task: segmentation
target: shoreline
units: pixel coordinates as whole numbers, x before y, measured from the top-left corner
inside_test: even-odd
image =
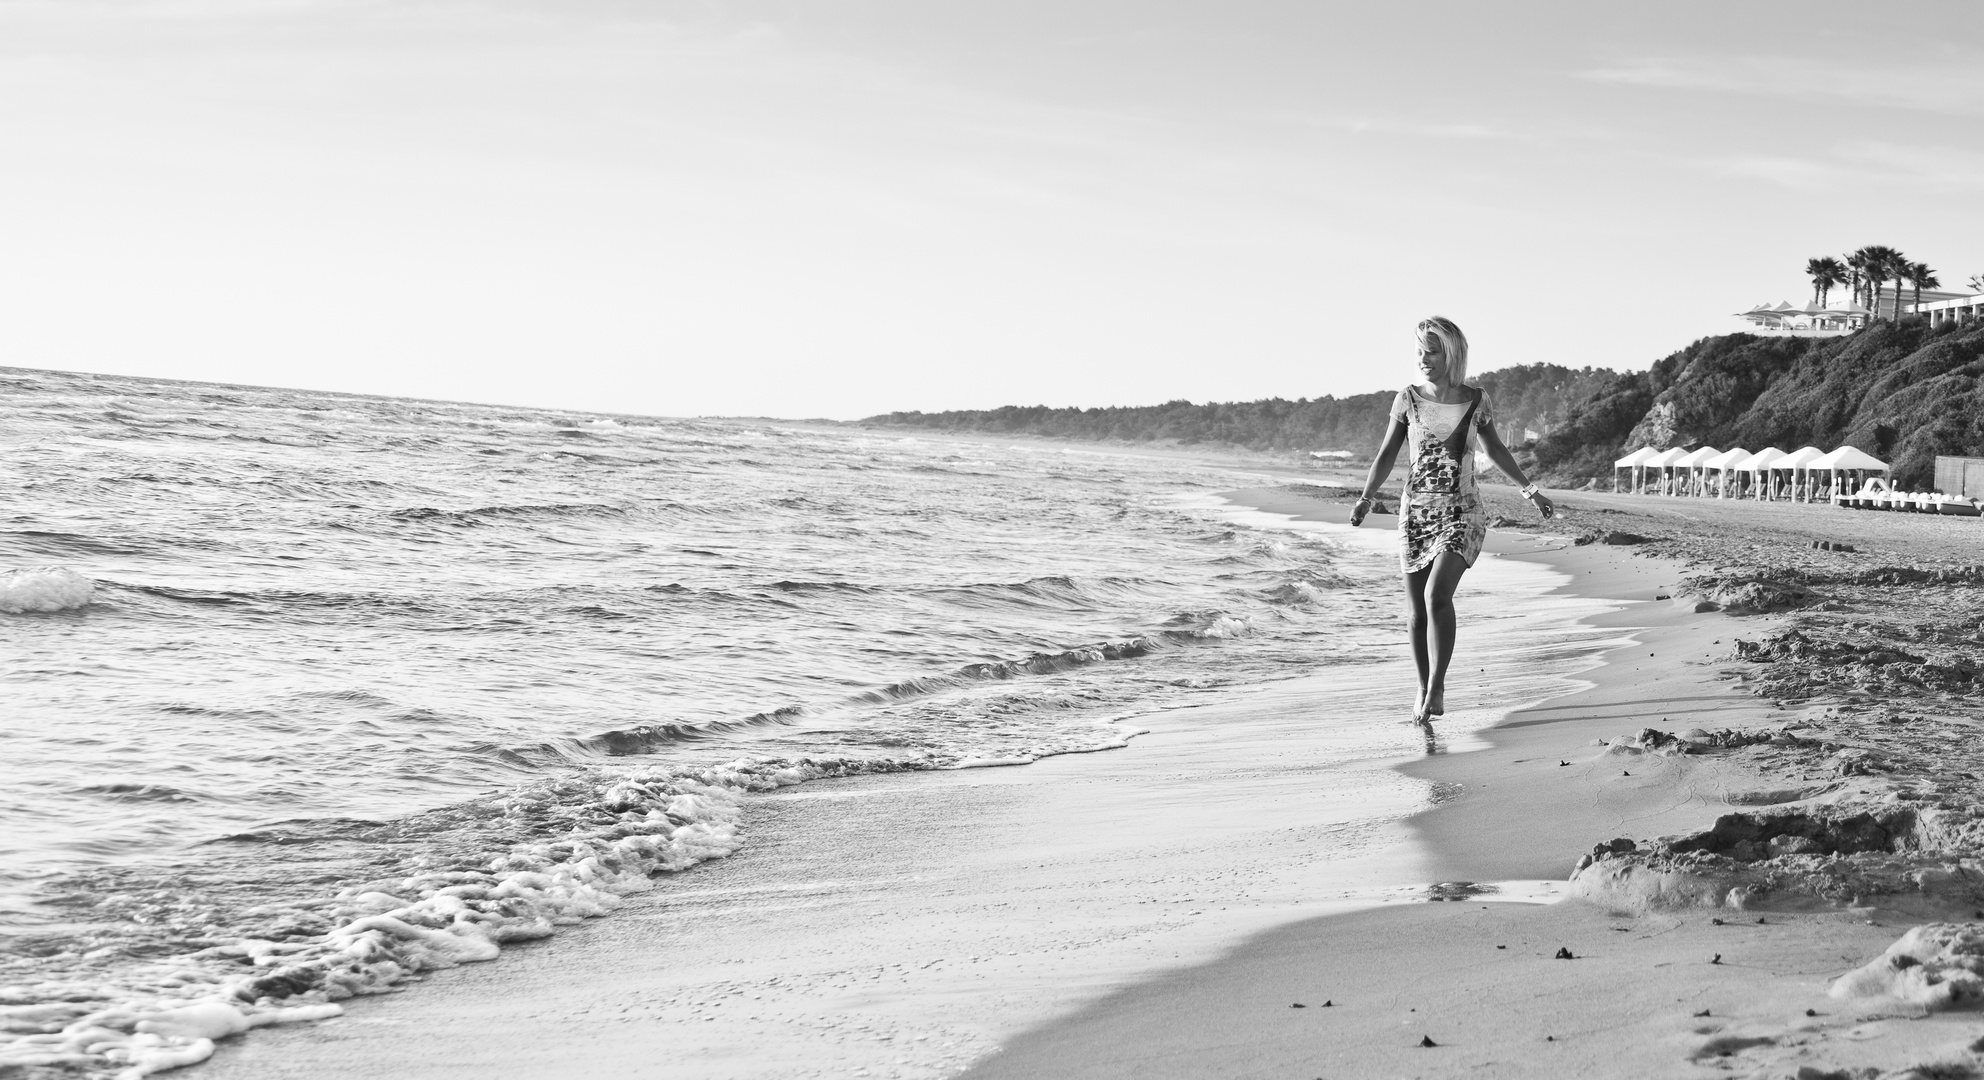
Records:
[[[1826,1000],[1826,982],[1880,954],[1907,923],[1870,909],[1717,920],[1704,910],[1616,916],[1592,904],[1427,903],[1426,882],[1511,880],[1515,868],[1561,882],[1587,840],[1701,827],[1737,797],[1777,798],[1753,761],[1645,755],[1601,778],[1617,761],[1589,740],[1632,733],[1647,716],[1644,700],[1605,690],[1630,686],[1639,643],[1664,661],[1701,649],[1669,682],[1715,702],[1670,724],[1733,727],[1737,710],[1770,724],[1789,718],[1773,701],[1703,682],[1738,632],[1752,636],[1780,620],[1738,622],[1651,599],[1682,564],[1639,561],[1627,549],[1545,537],[1518,551],[1505,533],[1491,558],[1546,562],[1567,579],[1553,593],[1602,595],[1600,563],[1623,569],[1619,607],[1576,635],[1526,644],[1541,667],[1599,648],[1604,659],[1575,676],[1591,686],[1563,695],[1559,676],[1497,687],[1503,700],[1548,697],[1484,734],[1486,749],[1427,758],[1395,771],[1414,793],[1434,788],[1434,808],[1372,829],[1341,805],[1279,830],[1260,828],[1257,807],[1221,805],[1232,779],[1186,776],[1214,751],[1176,714],[1159,714],[1127,749],[1004,769],[818,782],[761,801],[753,843],[545,946],[453,972],[396,1002],[359,1001],[341,1021],[268,1031],[222,1049],[209,1066],[217,1077],[446,1076],[501,1067],[550,1076],[1008,1076],[1717,1075],[1794,1060],[1844,1067],[1951,1057],[1977,1035],[1943,1013],[1922,1024]],[[1245,747],[1217,744],[1220,757],[1244,756],[1248,797],[1308,810],[1332,777],[1280,761],[1321,699],[1351,702],[1351,723],[1390,724],[1396,671],[1352,669],[1347,688],[1304,680],[1230,704],[1232,721],[1251,725]],[[1317,870],[1304,838],[1346,828],[1372,831],[1358,858]],[[1255,866],[1273,866],[1279,893],[1224,862],[1242,828]],[[1098,838],[1057,831],[1099,815],[1112,831]],[[1212,905],[1232,896],[1257,905],[1239,916]],[[1463,617],[1483,615],[1478,595],[1463,600]],[[1097,887],[1096,850],[1113,852]]]
[[[723,1077],[954,1076],[1011,1036],[1150,975],[1209,960],[1258,931],[1330,911],[1423,900],[1427,887],[1404,842],[1404,819],[1425,803],[1428,786],[1390,768],[1403,755],[1421,752],[1422,735],[1394,715],[1403,655],[1224,695],[1214,703],[1137,717],[1146,732],[1112,753],[1053,757],[1022,767],[816,781],[749,800],[750,841],[737,854],[668,878],[612,916],[571,928],[548,945],[507,950],[497,962],[444,972],[392,1002],[357,998],[338,1021],[273,1029],[222,1046],[207,1069],[216,1079],[388,1075],[429,1078],[490,1067],[548,1076],[629,1075]],[[1577,637],[1543,573],[1500,571],[1528,600],[1490,637],[1518,650],[1535,638]],[[1516,656],[1490,663],[1502,698],[1538,697],[1563,687],[1561,672],[1537,669]]]
[[[1834,979],[1879,957],[1916,918],[1892,908],[1843,904],[1799,911],[1632,905],[1616,894],[1540,907],[1475,901],[1459,889],[1445,902],[1321,917],[1259,934],[1214,962],[1147,980],[1020,1037],[964,1075],[977,1080],[1046,1075],[1081,1077],[1312,1076],[1726,1076],[1842,1078],[1919,1076],[1910,1066],[1937,1062],[1969,1076],[1979,1060],[1976,1023],[1896,998],[1839,1001],[1826,993]],[[1825,794],[1789,762],[1618,752],[1602,743],[1644,727],[1752,729],[1826,723],[1829,697],[1790,703],[1724,683],[1737,636],[1783,634],[1785,619],[1699,611],[1687,556],[1645,559],[1606,543],[1575,544],[1561,521],[1553,534],[1512,525],[1492,532],[1485,556],[1541,561],[1569,577],[1561,591],[1613,600],[1618,607],[1586,621],[1623,634],[1583,676],[1588,687],[1510,712],[1475,751],[1408,762],[1400,771],[1435,783],[1446,796],[1408,821],[1431,881],[1465,882],[1572,873],[1581,850],[1609,840],[1704,830],[1719,814]],[[1348,502],[1272,489],[1230,495],[1266,510],[1347,522]],[[1585,519],[1617,514],[1687,513],[1689,506],[1614,509],[1571,497]],[[1462,596],[1463,620],[1483,598]]]
[[[1426,757],[1399,765],[1400,772],[1454,793],[1408,820],[1433,880],[1480,881],[1565,878],[1581,850],[1618,835],[1646,836],[1706,827],[1723,804],[1712,796],[1675,800],[1673,787],[1746,790],[1756,784],[1711,758],[1652,758],[1630,778],[1601,760],[1584,761],[1593,739],[1610,739],[1642,726],[1744,728],[1785,722],[1782,710],[1705,680],[1720,681],[1731,628],[1659,599],[1678,592],[1684,568],[1669,560],[1636,558],[1617,546],[1578,545],[1511,526],[1492,531],[1481,559],[1506,559],[1544,566],[1567,578],[1552,593],[1603,603],[1607,609],[1579,619],[1602,638],[1575,649],[1597,651],[1577,677],[1585,687],[1516,707],[1477,737],[1486,745],[1460,753]],[[1241,491],[1229,496],[1268,511],[1347,524],[1347,509],[1302,504],[1270,491]],[[1465,577],[1457,605],[1477,625],[1491,598],[1469,588]],[[1466,701],[1465,636],[1456,655],[1456,699]],[[1642,702],[1660,700],[1658,716],[1646,716]],[[1603,821],[1607,836],[1588,835]]]

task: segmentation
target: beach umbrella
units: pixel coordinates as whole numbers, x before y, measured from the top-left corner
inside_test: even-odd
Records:
[[[1779,302],[1775,307],[1766,303],[1759,304],[1746,312],[1738,313],[1737,317],[1760,324],[1770,326],[1780,326],[1787,315],[1795,313],[1788,302]]]

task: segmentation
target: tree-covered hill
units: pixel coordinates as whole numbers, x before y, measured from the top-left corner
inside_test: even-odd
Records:
[[[1383,435],[1389,409],[1397,390],[1393,389],[1341,398],[1266,399],[1251,402],[1195,404],[1181,400],[1153,406],[1080,408],[1009,406],[986,410],[929,413],[900,411],[863,420],[868,425],[1124,441],[1172,440],[1188,444],[1215,442],[1261,450],[1347,450],[1360,454],[1374,453]],[[1564,421],[1571,406],[1616,377],[1610,370],[1533,364],[1485,372],[1472,380],[1487,390],[1495,404],[1498,426],[1511,446],[1522,441],[1524,429],[1546,432]]]
[[[1891,462],[1895,482],[1906,488],[1930,487],[1937,454],[1984,455],[1984,323],[1930,329],[1921,320],[1881,322],[1850,336],[1824,339],[1767,337],[1739,334],[1701,339],[1641,372],[1616,374],[1586,400],[1573,404],[1569,421],[1548,434],[1533,447],[1538,467],[1555,483],[1609,475],[1611,462],[1640,446],[1779,448],[1856,446]]]
[[[1612,461],[1640,446],[1746,448],[1854,445],[1891,462],[1895,482],[1906,488],[1930,488],[1937,454],[1984,456],[1984,322],[1930,329],[1920,318],[1879,322],[1850,336],[1819,339],[1736,334],[1703,338],[1638,373],[1537,364],[1484,372],[1473,380],[1492,394],[1505,442],[1520,446],[1526,428],[1543,434],[1528,449],[1539,477],[1560,486],[1610,478]],[[865,425],[1109,440],[1220,443],[1260,450],[1348,450],[1363,456],[1376,451],[1396,389],[1346,397],[1203,404],[1178,401],[1152,406],[1079,409],[1011,406],[981,411],[891,413],[864,421]]]

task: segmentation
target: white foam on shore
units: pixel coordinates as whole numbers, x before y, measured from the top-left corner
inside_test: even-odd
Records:
[[[14,614],[59,612],[88,606],[94,598],[95,581],[64,566],[51,565],[31,568],[10,570],[0,574],[0,613]]]
[[[505,1067],[611,1073],[639,1068],[661,1078],[798,1077],[828,1072],[950,1076],[1016,1032],[1157,972],[1210,959],[1257,931],[1324,914],[1436,900],[1551,902],[1567,891],[1561,882],[1429,883],[1402,822],[1439,793],[1390,766],[1428,751],[1421,732],[1392,715],[1411,695],[1398,605],[1382,593],[1363,589],[1345,615],[1398,642],[1398,661],[1345,665],[1145,719],[1151,732],[1116,754],[1048,759],[1024,769],[968,769],[783,789],[747,801],[766,817],[767,859],[728,860],[641,899],[635,916],[595,927],[582,984],[553,951],[531,951],[497,970],[467,969],[453,984],[395,1002],[396,1019],[447,1036],[430,1057],[453,1068],[477,1059],[479,1040],[498,1030],[529,1056]],[[1595,640],[1580,603],[1548,594],[1564,577],[1537,566],[1484,559],[1473,585],[1497,599],[1464,608],[1463,650],[1489,672],[1467,669],[1474,706],[1449,717],[1461,733],[1493,724],[1515,705],[1566,691]],[[296,1035],[270,1053],[338,1063],[337,1075],[360,1076],[389,1064],[392,1051]],[[1396,580],[1386,534],[1376,533],[1356,572],[1375,584]],[[632,1019],[612,1040],[573,1046],[560,1030]],[[224,1077],[253,1077],[255,1059],[245,1055]]]
[[[116,1066],[121,1080],[201,1062],[213,1053],[214,1041],[260,1026],[339,1015],[338,1000],[385,992],[423,972],[495,959],[505,943],[549,937],[558,926],[605,914],[660,875],[728,855],[742,843],[738,830],[741,796],[819,778],[900,769],[890,761],[805,759],[797,762],[736,762],[684,776],[655,770],[599,777],[596,790],[576,801],[563,789],[559,811],[575,824],[568,834],[520,846],[473,871],[442,871],[356,884],[338,895],[343,909],[358,915],[324,935],[297,941],[248,940],[194,952],[133,974],[152,977],[143,988],[42,984],[0,987],[0,1067],[59,1066],[97,1072]]]

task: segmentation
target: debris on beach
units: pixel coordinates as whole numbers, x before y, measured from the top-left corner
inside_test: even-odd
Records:
[[[1630,735],[1617,736],[1604,744],[1610,753],[1652,753],[1667,756],[1694,754],[1720,749],[1734,749],[1765,744],[1777,746],[1796,746],[1817,745],[1816,741],[1796,735],[1787,725],[1764,729],[1743,729],[1725,728],[1712,731],[1696,727],[1676,734],[1648,726]]]
[[[1600,531],[1594,530],[1575,537],[1573,541],[1576,545],[1600,544],[1615,546],[1624,546],[1641,544],[1649,542],[1649,537],[1640,534],[1618,530]]]
[[[1984,1005],[1984,930],[1963,924],[1931,923],[1914,927],[1886,949],[1881,956],[1835,980],[1827,993],[1836,1000],[1892,999],[1935,1011]]]
[[[1428,897],[1429,901],[1460,901],[1468,898],[1494,894],[1499,890],[1494,886],[1467,881],[1451,881],[1436,883],[1428,888]]]
[[[1630,910],[1691,907],[1754,909],[1765,904],[1796,907],[1866,904],[1878,899],[1882,904],[1931,907],[1972,906],[1984,897],[1984,878],[1962,853],[1974,849],[1981,822],[1975,807],[1915,805],[1896,799],[1873,806],[1847,804],[1725,814],[1708,830],[1657,839],[1643,845],[1623,838],[1599,845],[1579,860],[1570,877],[1576,893],[1614,908]]]

